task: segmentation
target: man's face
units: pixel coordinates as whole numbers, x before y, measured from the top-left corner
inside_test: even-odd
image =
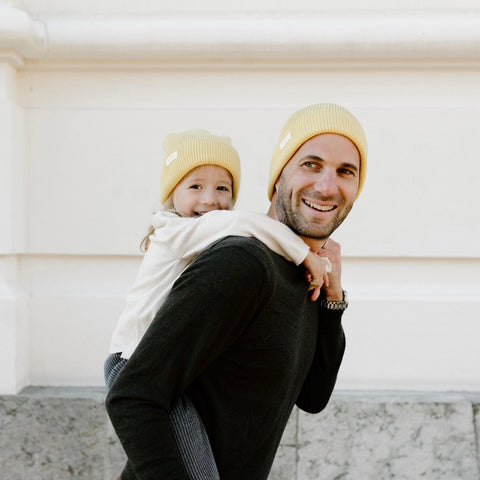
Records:
[[[353,143],[345,137],[335,134],[323,134],[312,138],[303,144],[285,166],[275,185],[276,193],[275,206],[278,219],[288,226],[297,234],[304,237],[316,239],[328,238],[347,216],[353,205],[359,183],[360,163],[359,152]]]

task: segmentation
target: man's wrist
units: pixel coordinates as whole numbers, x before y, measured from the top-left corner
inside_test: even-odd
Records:
[[[341,289],[339,290],[336,289],[335,291],[324,291],[324,295],[322,295],[322,298],[327,301],[336,302],[343,301],[344,299],[344,290]]]
[[[342,295],[340,300],[330,300],[331,297],[327,297],[320,299],[320,306],[329,310],[345,311],[348,306],[348,297],[347,292],[343,290]],[[333,298],[338,298],[334,296]]]

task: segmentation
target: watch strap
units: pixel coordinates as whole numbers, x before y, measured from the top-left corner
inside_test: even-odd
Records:
[[[343,291],[343,300],[341,301],[328,301],[325,299],[321,299],[320,302],[320,306],[329,310],[344,311],[348,306],[348,300],[346,291]]]

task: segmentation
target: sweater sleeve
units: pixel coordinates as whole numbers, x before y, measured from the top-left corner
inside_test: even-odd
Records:
[[[113,425],[138,480],[177,479],[186,480],[187,476],[170,428],[169,413],[174,404],[193,381],[239,337],[248,323],[253,312],[268,299],[272,286],[266,282],[267,272],[259,259],[240,248],[222,247],[217,244],[199,256],[179,278],[142,340],[109,392],[106,401],[106,406]],[[236,269],[229,268],[233,261]]]
[[[339,311],[329,310],[325,308],[319,307],[320,315],[317,345],[312,364],[296,403],[299,408],[309,413],[318,413],[325,408],[332,394],[336,381],[338,373],[345,349],[345,337],[343,328],[341,322],[343,312]]]
[[[169,246],[173,254],[179,258],[192,259],[212,243],[227,236],[236,236],[255,237],[263,243],[271,250],[298,265],[303,262],[308,253],[309,248],[302,239],[282,223],[269,217],[264,214],[241,210],[215,210],[197,218],[187,218],[175,216],[164,217],[164,222],[153,222],[160,228],[158,234],[163,236],[162,241]]]

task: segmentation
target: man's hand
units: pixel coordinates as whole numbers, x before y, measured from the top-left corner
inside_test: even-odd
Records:
[[[341,282],[341,248],[340,244],[329,238],[325,243],[321,249],[316,252],[318,256],[324,257],[329,259],[332,267],[332,271],[329,275],[329,280],[328,285],[324,283],[323,290],[327,301],[343,301],[343,292]]]

